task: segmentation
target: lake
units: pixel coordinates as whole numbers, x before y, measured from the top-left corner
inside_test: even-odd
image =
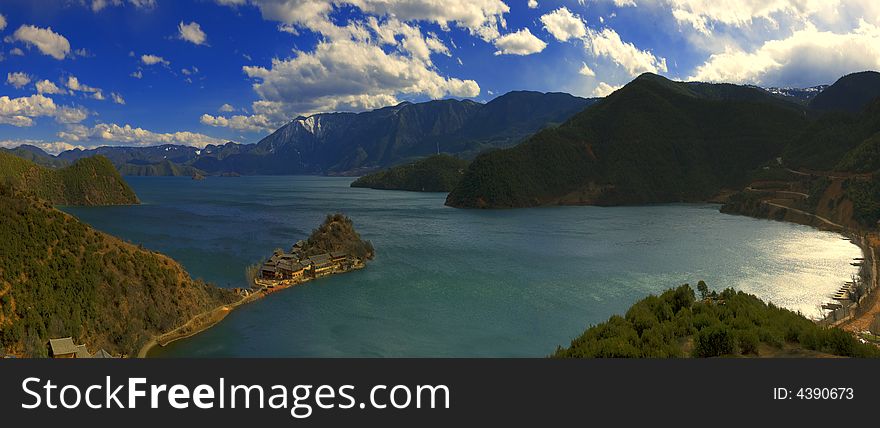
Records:
[[[351,178],[284,176],[276,177],[209,177],[201,182],[179,177],[127,177],[143,205],[64,209],[101,230],[168,255],[181,262],[191,274],[223,287],[245,287],[245,268],[266,258],[276,248],[287,248],[317,227],[328,213],[342,212],[350,216],[363,237],[372,241],[378,256],[366,269],[322,279],[276,293],[237,310],[211,330],[153,351],[156,357],[313,357],[372,356],[391,357],[546,356],[591,325],[625,311],[634,301],[674,286],[704,280],[716,291],[730,286],[811,316],[819,315],[819,306],[855,272],[850,259],[861,256],[860,250],[841,236],[799,225],[720,214],[717,205],[682,204],[626,207],[556,207],[510,210],[461,210],[443,206],[445,194],[386,191],[350,188]]]

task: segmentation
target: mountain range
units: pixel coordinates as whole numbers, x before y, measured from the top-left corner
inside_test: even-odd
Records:
[[[724,188],[741,188],[748,180],[750,172],[771,162],[783,161],[790,167],[833,168],[845,160],[853,166],[861,164],[846,155],[859,146],[863,156],[876,156],[880,106],[870,101],[880,95],[880,73],[864,72],[845,76],[814,97],[809,103],[793,102],[768,91],[747,86],[672,81],[650,73],[644,74],[557,128],[544,130],[516,147],[482,154],[474,160],[457,187],[448,196],[446,204],[457,207],[517,207],[556,204],[586,204],[609,205],[707,200]]]
[[[405,102],[397,105],[360,113],[321,113],[306,117],[298,117],[255,144],[239,144],[209,145],[201,149],[187,146],[169,145],[142,147],[105,146],[87,150],[77,149],[62,152],[57,157],[35,152],[31,147],[21,153],[37,163],[56,167],[82,158],[100,155],[107,157],[123,175],[180,175],[233,173],[251,175],[310,174],[335,175],[356,175],[439,153],[448,153],[464,158],[472,158],[485,150],[510,147],[543,128],[556,126],[597,101],[560,93],[517,91],[500,96],[485,104],[467,100],[441,100],[418,103]]]

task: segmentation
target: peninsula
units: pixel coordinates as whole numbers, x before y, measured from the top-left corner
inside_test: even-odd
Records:
[[[238,295],[236,300],[230,303],[224,304],[194,316],[177,328],[154,337],[143,346],[137,354],[139,358],[147,357],[154,346],[165,346],[175,341],[190,337],[208,329],[221,321],[235,308],[262,298],[274,292],[330,275],[348,272],[366,267],[367,261],[375,258],[375,252],[371,242],[363,240],[355,230],[351,219],[342,214],[330,214],[325,220],[306,240],[300,240],[287,252],[277,248],[271,257],[260,265],[249,268],[248,275],[250,284],[249,288],[237,288],[232,291]]]

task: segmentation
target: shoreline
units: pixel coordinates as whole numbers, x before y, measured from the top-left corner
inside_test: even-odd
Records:
[[[862,264],[871,262],[867,272],[867,279],[869,283],[864,295],[856,302],[849,300],[847,305],[837,309],[827,310],[822,318],[813,320],[818,324],[830,327],[838,327],[855,334],[859,332],[845,328],[865,314],[880,311],[880,300],[875,296],[878,289],[878,268],[876,256],[876,246],[872,242],[876,234],[870,231],[858,230],[836,223],[819,215],[795,208],[768,201],[762,201],[761,205],[767,209],[759,213],[754,211],[736,210],[730,211],[720,210],[723,214],[737,215],[803,225],[824,231],[833,232],[848,240],[860,249],[862,254]],[[861,267],[858,274],[862,273]],[[862,306],[868,304],[866,308]]]
[[[149,358],[150,351],[157,346],[164,347],[176,341],[195,336],[213,327],[218,324],[235,309],[266,297],[276,292],[321,279],[326,277],[348,273],[365,268],[367,263],[363,263],[352,267],[352,268],[294,282],[274,284],[272,288],[264,287],[258,290],[253,291],[234,302],[220,306],[194,316],[181,325],[167,332],[152,337],[139,350],[136,358]],[[255,284],[259,285],[264,281],[254,280]]]

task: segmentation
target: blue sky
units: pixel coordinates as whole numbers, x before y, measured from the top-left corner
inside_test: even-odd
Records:
[[[644,72],[654,72],[679,80],[723,81],[771,86],[807,86],[830,83],[845,73],[880,68],[880,2],[869,0],[735,0],[720,2],[697,0],[332,0],[4,0],[0,5],[0,91],[0,147],[32,143],[53,152],[69,148],[121,145],[187,144],[197,146],[228,141],[253,143],[296,116],[328,111],[360,111],[402,102],[446,98],[470,98],[484,102],[511,90],[563,91],[582,96],[604,96]]]

